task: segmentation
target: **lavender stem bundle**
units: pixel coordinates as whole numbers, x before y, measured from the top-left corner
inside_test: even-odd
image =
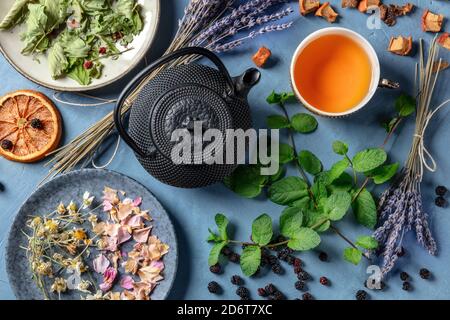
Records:
[[[431,108],[431,102],[436,84],[439,77],[439,72],[433,73],[433,67],[436,63],[441,64],[442,60],[437,60],[439,48],[435,37],[430,45],[427,61],[425,61],[423,43],[420,41],[420,61],[416,72],[417,98],[416,125],[411,149],[406,163],[398,180],[387,190],[381,196],[378,207],[380,218],[379,226],[373,235],[380,245],[380,253],[383,260],[382,269],[382,274],[385,275],[391,271],[395,264],[401,251],[403,237],[409,231],[414,230],[418,242],[432,255],[437,254],[437,246],[428,223],[428,216],[423,210],[421,190],[421,184],[425,169],[432,172],[437,170],[436,163],[425,146],[424,139],[428,125],[435,114],[450,101],[446,101],[436,108]]]
[[[292,22],[278,24],[275,22],[288,16],[294,11],[290,8],[272,13],[274,8],[287,2],[287,0],[249,0],[242,2],[234,0],[191,0],[186,7],[183,18],[179,22],[179,28],[170,46],[166,51],[167,54],[188,46],[200,46],[218,53],[229,51],[241,45],[246,41],[269,32],[281,31],[291,27]],[[47,163],[51,168],[45,180],[61,173],[71,171],[80,164],[84,166],[88,164],[102,144],[114,129],[113,113],[111,112],[66,145],[53,152],[54,157]],[[122,114],[126,114],[144,86],[160,72],[167,68],[192,62],[199,58],[195,56],[187,56],[178,59],[160,68],[147,76],[129,96],[122,110]],[[234,36],[247,30],[248,34],[233,40]]]

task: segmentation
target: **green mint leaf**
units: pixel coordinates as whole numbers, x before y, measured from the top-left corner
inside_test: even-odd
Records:
[[[237,194],[243,197],[248,198],[254,198],[260,195],[265,185],[269,179],[267,176],[262,176],[260,172],[260,167],[256,165],[241,165],[228,177],[224,179],[224,184],[230,189]]]
[[[270,129],[279,129],[288,128],[290,127],[290,123],[288,119],[286,117],[279,115],[272,115],[267,117],[267,124]]]
[[[330,220],[335,221],[341,220],[344,217],[351,206],[352,199],[351,195],[347,192],[343,191],[337,191],[330,196],[326,199],[322,199],[321,204],[323,208],[324,213],[328,216]]]
[[[387,133],[390,133],[393,129],[395,125],[399,119],[398,117],[394,117],[394,118],[386,122],[381,123],[381,126],[385,129]]]
[[[308,114],[304,113],[300,113],[293,116],[291,122],[291,127],[296,131],[300,133],[310,133],[316,130],[318,126],[318,123],[316,119],[312,116]]]
[[[350,161],[346,158],[345,158],[340,161],[334,164],[328,172],[328,178],[327,185],[330,185],[344,173],[350,165]]]
[[[288,144],[281,143],[279,146],[279,160],[280,164],[285,164],[290,162],[294,160],[295,158],[295,153],[293,147]]]
[[[281,98],[282,98],[280,94],[279,94],[274,91],[272,91],[272,92],[266,99],[266,101],[270,104],[279,104],[281,102]]]
[[[260,265],[261,261],[261,251],[260,247],[256,246],[246,246],[243,250],[240,260],[240,265],[243,272],[245,276],[251,276],[256,273]]]
[[[355,265],[358,265],[360,262],[362,258],[362,253],[360,250],[350,247],[349,247],[345,249],[343,255],[345,260]]]
[[[349,191],[353,188],[354,182],[353,178],[349,173],[345,172],[343,174],[332,183],[328,186],[328,189],[331,193],[337,191]]]
[[[290,176],[282,179],[272,184],[268,190],[269,199],[273,202],[277,204],[284,205],[288,205],[293,202],[302,198],[308,196],[308,187],[306,183],[303,179],[294,176]]]
[[[302,209],[297,207],[289,207],[282,211],[279,222],[280,233],[284,236],[289,238],[294,236],[299,230],[302,226],[303,220],[303,216]]]
[[[222,241],[215,244],[214,245],[211,249],[210,252],[208,259],[208,265],[211,266],[212,266],[218,263],[219,261],[220,254],[222,250],[226,245],[227,243],[226,241]]]
[[[207,240],[209,242],[218,242],[222,241],[222,240],[219,235],[218,235],[215,233],[209,228],[208,227],[209,234]]]
[[[343,156],[347,154],[348,152],[348,145],[345,143],[341,141],[334,141],[332,147],[334,152],[339,155],[343,155]]]
[[[292,92],[285,92],[281,93],[281,102],[284,103],[296,102],[296,98],[294,93]]]
[[[303,210],[308,210],[312,209],[314,205],[313,202],[309,196],[309,195],[306,196],[293,202],[289,206],[299,208]]]
[[[305,170],[305,171],[313,175],[315,175],[321,172],[323,167],[321,161],[311,152],[307,150],[304,150],[299,152],[298,157],[298,161],[301,167],[302,166]]]
[[[271,176],[269,176],[269,181],[271,184],[275,182],[280,180],[285,175],[286,171],[284,167],[283,166],[279,166],[279,169],[277,173]]]
[[[271,241],[273,234],[272,220],[271,217],[266,214],[264,214],[255,219],[252,225],[252,240],[256,243],[262,246],[266,245]]]
[[[357,222],[366,227],[372,229],[374,229],[377,223],[377,209],[375,201],[371,193],[367,189],[363,189],[355,200],[352,205],[353,207],[353,211],[355,215]]]
[[[414,113],[416,109],[416,102],[415,98],[410,96],[406,94],[402,94],[396,99],[395,104],[395,108],[398,113],[400,117],[406,117]]]
[[[312,184],[311,191],[312,192],[317,203],[320,199],[321,199],[329,197],[328,196],[327,184],[328,178],[328,174],[326,173],[321,173],[316,176],[315,182]]]
[[[368,250],[372,250],[377,249],[379,245],[377,240],[374,238],[370,236],[362,236],[358,238],[357,237],[356,245],[360,247]]]
[[[304,217],[304,221],[303,224],[305,227],[312,228],[317,232],[324,232],[328,230],[331,225],[331,224],[327,215],[322,211],[320,211],[316,209],[308,209],[310,210],[305,210],[303,213]]]
[[[310,228],[306,228],[302,227],[296,233],[288,242],[288,247],[294,250],[301,251],[305,251],[310,250],[317,247],[321,243],[321,239],[318,233]]]
[[[387,158],[387,154],[383,149],[379,148],[374,148],[370,149],[367,149],[356,154],[353,160],[353,166],[356,172],[365,172],[370,171],[382,165],[386,162]]]
[[[393,178],[397,172],[399,167],[399,163],[393,163],[395,164],[385,165],[377,168],[371,171],[365,173],[368,177],[372,178],[375,184],[383,184],[387,182]]]
[[[227,229],[227,227],[229,223],[228,219],[222,214],[218,213],[220,214],[216,214],[215,219],[216,224],[218,228],[219,234],[222,240],[228,240]]]

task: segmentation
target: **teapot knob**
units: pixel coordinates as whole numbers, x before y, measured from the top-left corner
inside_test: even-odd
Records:
[[[249,68],[251,69],[246,70],[243,74],[233,79],[234,80],[236,92],[238,96],[245,98],[253,87],[259,82],[261,77],[261,73],[258,69],[254,68]]]

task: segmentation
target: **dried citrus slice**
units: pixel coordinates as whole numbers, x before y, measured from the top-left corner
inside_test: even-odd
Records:
[[[60,141],[62,131],[60,114],[50,99],[41,93],[36,91],[28,90],[20,90],[7,94],[0,99],[0,155],[8,159],[13,161],[29,163],[41,160],[49,153],[57,147]]]

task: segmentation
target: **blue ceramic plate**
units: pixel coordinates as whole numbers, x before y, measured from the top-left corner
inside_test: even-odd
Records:
[[[174,282],[177,268],[178,255],[176,237],[173,225],[167,213],[154,196],[143,186],[131,178],[115,172],[104,170],[84,169],[59,176],[38,188],[21,207],[15,219],[10,231],[6,251],[6,267],[12,289],[18,299],[31,300],[39,300],[45,298],[33,280],[25,250],[19,248],[27,245],[27,239],[22,230],[27,231],[26,223],[30,215],[42,215],[53,211],[60,202],[67,204],[72,200],[80,201],[86,190],[96,197],[97,204],[101,199],[103,190],[105,186],[126,192],[126,196],[132,198],[139,196],[143,198],[141,208],[149,211],[153,219],[153,226],[152,233],[170,246],[169,253],[163,259],[165,265],[164,278],[155,289],[151,296],[152,300],[161,300],[166,298]],[[62,294],[60,298],[73,300],[80,299],[80,292],[72,290],[67,294]],[[101,283],[101,275],[94,275],[96,282]],[[95,258],[97,254],[93,248],[90,257]],[[121,291],[117,283],[112,291]],[[88,265],[92,266],[92,261],[85,259]],[[49,288],[50,282],[45,286]],[[50,298],[57,298],[55,295]]]

